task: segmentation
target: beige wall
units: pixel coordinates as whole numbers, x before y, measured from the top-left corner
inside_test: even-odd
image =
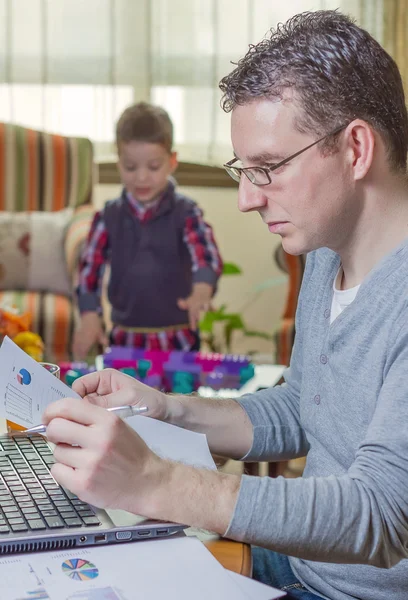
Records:
[[[277,268],[273,259],[273,252],[279,242],[278,236],[272,236],[260,219],[258,214],[241,214],[237,207],[237,193],[235,189],[192,187],[179,187],[180,191],[196,200],[205,213],[206,220],[212,225],[224,260],[238,264],[243,269],[243,275],[222,278],[214,304],[219,305],[225,303],[230,311],[239,311],[254,296],[254,287],[261,282],[272,277],[282,277],[282,272]],[[278,287],[274,287],[263,292],[244,312],[245,320],[248,328],[272,333],[278,324],[284,306],[286,291],[286,283],[281,283]],[[243,338],[237,335],[234,340],[234,353],[244,353],[252,350],[271,355],[273,350],[272,343],[254,338]],[[117,197],[120,192],[120,185],[97,185],[95,191],[95,203],[100,208],[106,200]]]

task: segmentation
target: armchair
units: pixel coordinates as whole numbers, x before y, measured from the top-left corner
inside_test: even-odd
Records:
[[[288,288],[286,302],[280,325],[274,336],[275,340],[276,355],[275,360],[276,364],[289,365],[295,334],[295,319],[298,297],[303,277],[306,259],[306,255],[295,256],[287,254],[281,245],[277,249],[275,255],[276,262],[283,272],[287,273],[289,276]]]
[[[9,243],[5,243],[5,235],[0,233],[0,304],[13,305],[23,312],[28,311],[32,314],[32,330],[41,335],[45,344],[46,360],[51,361],[68,360],[74,321],[74,287],[77,262],[93,216],[92,196],[93,149],[90,140],[83,138],[71,138],[32,130],[17,125],[0,123],[0,217],[3,221],[3,230],[10,237]],[[60,269],[68,283],[62,291],[56,290],[56,282],[50,271],[51,260],[60,260]],[[34,257],[33,245],[40,248],[42,257],[39,262]],[[48,212],[51,217],[45,220],[40,216]],[[34,228],[37,238],[34,244]],[[57,249],[55,239],[59,240]],[[47,286],[47,274],[50,282]]]

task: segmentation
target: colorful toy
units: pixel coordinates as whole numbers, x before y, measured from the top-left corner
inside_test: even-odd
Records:
[[[90,366],[84,362],[61,362],[60,365],[60,376],[62,381],[64,381],[67,385],[72,386],[75,380],[83,376],[84,375],[95,371],[96,367],[92,365]]]
[[[254,367],[248,357],[240,355],[207,354],[198,352],[165,351],[150,351],[124,347],[113,346],[108,348],[103,356],[103,366],[117,369],[143,382],[150,386],[167,392],[182,393],[191,393],[195,391],[201,386],[207,386],[217,390],[222,388],[239,389],[245,383],[254,376]]]
[[[217,390],[225,388],[232,389],[239,389],[254,376],[255,370],[253,365],[248,357],[241,355],[205,354],[207,353],[173,351],[169,352],[159,351],[150,351],[117,346],[112,346],[106,350],[98,367],[113,368],[154,388],[169,392],[184,394],[193,393],[202,385]],[[60,362],[61,379],[71,386],[74,381],[84,375],[95,371],[96,367],[83,362]]]

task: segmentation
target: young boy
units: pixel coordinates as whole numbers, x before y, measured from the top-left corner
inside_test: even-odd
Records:
[[[177,350],[190,351],[199,349],[199,334],[197,328],[200,312],[207,310],[222,268],[222,261],[210,226],[204,221],[202,212],[194,201],[176,191],[171,175],[177,167],[177,157],[173,149],[173,127],[168,114],[162,108],[145,103],[139,103],[126,109],[117,123],[116,134],[119,173],[124,186],[121,196],[115,200],[107,202],[103,210],[97,213],[94,219],[80,266],[79,283],[77,290],[81,321],[74,336],[73,354],[76,359],[84,358],[95,343],[106,345],[108,341],[101,321],[101,284],[105,267],[109,262],[111,269],[108,296],[112,309],[112,328],[109,338],[110,343],[154,350]]]

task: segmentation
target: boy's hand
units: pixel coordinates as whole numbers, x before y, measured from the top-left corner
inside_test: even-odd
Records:
[[[75,360],[83,360],[87,355],[92,346],[97,343],[104,347],[108,345],[108,339],[103,330],[100,316],[95,312],[86,312],[82,314],[80,324],[74,334],[72,349],[73,355]]]
[[[193,284],[192,294],[188,297],[184,299],[179,299],[177,302],[179,308],[183,310],[187,310],[189,314],[189,325],[192,330],[197,330],[201,312],[209,311],[211,298],[213,293],[213,286],[204,282]]]

